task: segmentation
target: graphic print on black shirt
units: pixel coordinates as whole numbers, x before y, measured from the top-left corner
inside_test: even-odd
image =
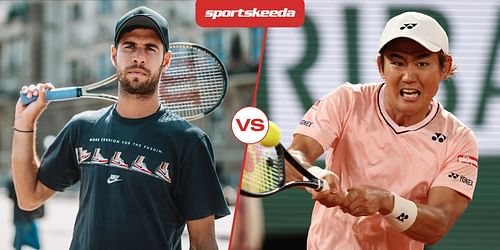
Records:
[[[151,116],[140,119],[126,119],[119,116],[114,106],[99,110],[85,112],[75,116],[61,131],[54,142],[47,150],[42,158],[38,179],[45,185],[53,190],[62,191],[80,180],[80,205],[74,228],[72,241],[70,249],[180,249],[182,233],[188,220],[194,220],[214,215],[216,219],[230,214],[215,170],[215,159],[209,138],[203,131],[163,108]]]
[[[128,170],[141,172],[152,177],[158,178],[171,184],[171,179],[168,172],[169,162],[159,161],[152,170],[149,166],[155,162],[149,162],[147,156],[139,154],[135,155],[128,153],[133,148],[141,148],[149,152],[163,154],[162,150],[151,146],[135,142],[113,138],[97,138],[91,137],[88,142],[91,146],[94,142],[99,145],[106,144],[125,145],[128,149],[125,153],[122,151],[115,151],[109,155],[102,155],[100,147],[92,148],[77,147],[75,151],[78,164],[96,164],[105,167],[116,167]],[[135,159],[132,161],[126,161],[123,159]]]

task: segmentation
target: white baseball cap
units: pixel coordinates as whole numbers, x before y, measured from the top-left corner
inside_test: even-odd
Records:
[[[436,20],[429,16],[418,12],[405,12],[392,18],[387,22],[380,38],[378,52],[389,42],[397,38],[408,38],[414,40],[427,49],[432,52],[437,52],[441,50],[447,55],[449,52],[448,36],[444,30]]]

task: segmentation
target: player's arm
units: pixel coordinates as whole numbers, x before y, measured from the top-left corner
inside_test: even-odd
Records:
[[[312,166],[316,160],[323,153],[323,149],[321,145],[317,141],[310,137],[300,134],[295,134],[292,143],[288,149],[289,153],[293,155],[303,166],[308,167]]]
[[[434,244],[443,238],[453,226],[457,220],[463,213],[470,202],[468,198],[454,190],[446,187],[435,187],[430,190],[427,204],[417,204],[418,210],[418,214],[414,224],[406,231],[403,233],[412,238],[430,244]]]
[[[317,141],[310,137],[300,134],[295,134],[292,143],[287,150],[300,164],[306,168],[309,168],[313,166],[316,159],[323,153],[323,149]],[[293,180],[302,179],[302,175],[285,161],[286,170],[285,171],[285,181]]]
[[[430,244],[434,244],[443,238],[453,226],[456,221],[464,212],[470,201],[467,197],[450,188],[444,187],[433,187],[429,192],[427,204],[419,204],[394,195],[390,192],[379,188],[367,186],[349,188],[348,194],[341,206],[342,210],[355,216],[362,216],[373,215],[378,212],[383,215],[395,229],[401,231],[408,236],[416,240]],[[396,219],[403,213],[401,220]]]
[[[12,160],[11,162],[13,179],[18,199],[18,205],[25,210],[32,210],[37,208],[47,199],[56,192],[50,189],[37,180],[37,175],[40,162],[37,156],[35,144],[36,131],[35,126],[40,115],[46,107],[45,98],[45,90],[53,88],[52,84],[39,84],[36,89],[33,85],[29,87],[23,87],[23,92],[29,97],[36,95],[40,96],[39,100],[27,106],[23,106],[19,99],[16,105],[12,150]]]
[[[203,249],[205,250],[218,249],[216,238],[214,222],[216,218],[212,215],[201,219],[193,220],[188,220],[187,223],[189,238],[190,246],[190,250],[195,250]]]
[[[321,145],[314,139],[308,136],[300,134],[295,134],[292,143],[288,149],[288,150],[303,166],[308,167],[313,166],[315,161],[322,155],[324,151]],[[344,191],[340,191],[340,181],[337,175],[330,171],[324,171],[318,176],[325,180],[330,184],[329,192],[317,192],[311,189],[305,189],[311,193],[313,199],[318,201],[328,207],[336,206],[343,201],[345,193]],[[293,167],[286,167],[286,179],[290,178],[290,175],[295,175],[294,178],[302,178],[302,175],[296,171]]]

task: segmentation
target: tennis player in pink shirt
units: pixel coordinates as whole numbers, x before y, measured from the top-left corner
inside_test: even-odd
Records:
[[[331,191],[321,192],[308,190],[316,201],[308,236],[308,249],[423,249],[425,244],[434,244],[446,235],[471,201],[476,183],[478,170],[478,146],[473,132],[434,99],[441,81],[451,76],[455,69],[449,50],[447,34],[433,18],[417,12],[406,12],[389,20],[381,36],[377,64],[383,83],[354,85],[347,83],[340,86],[316,102],[305,115],[294,133],[294,139],[289,149],[309,167],[321,154],[326,153],[326,170],[321,169],[315,173],[329,181]]]

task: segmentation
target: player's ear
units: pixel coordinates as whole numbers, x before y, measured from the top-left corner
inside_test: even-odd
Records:
[[[164,70],[168,69],[169,66],[171,61],[172,55],[171,51],[170,50],[168,51],[164,54],[164,57],[162,63],[162,69]]]
[[[377,58],[377,65],[379,73],[382,79],[385,79],[384,71],[383,66],[383,60],[382,62],[383,58],[382,59],[383,55],[379,54]]]
[[[452,73],[453,65],[453,58],[449,55],[445,55],[443,71],[443,74],[442,79],[445,80],[449,78],[449,77]]]
[[[111,49],[110,47],[111,53],[110,53],[111,55],[111,59],[110,57],[112,65],[116,68],[116,62],[117,50],[115,46],[116,45],[111,45]]]

